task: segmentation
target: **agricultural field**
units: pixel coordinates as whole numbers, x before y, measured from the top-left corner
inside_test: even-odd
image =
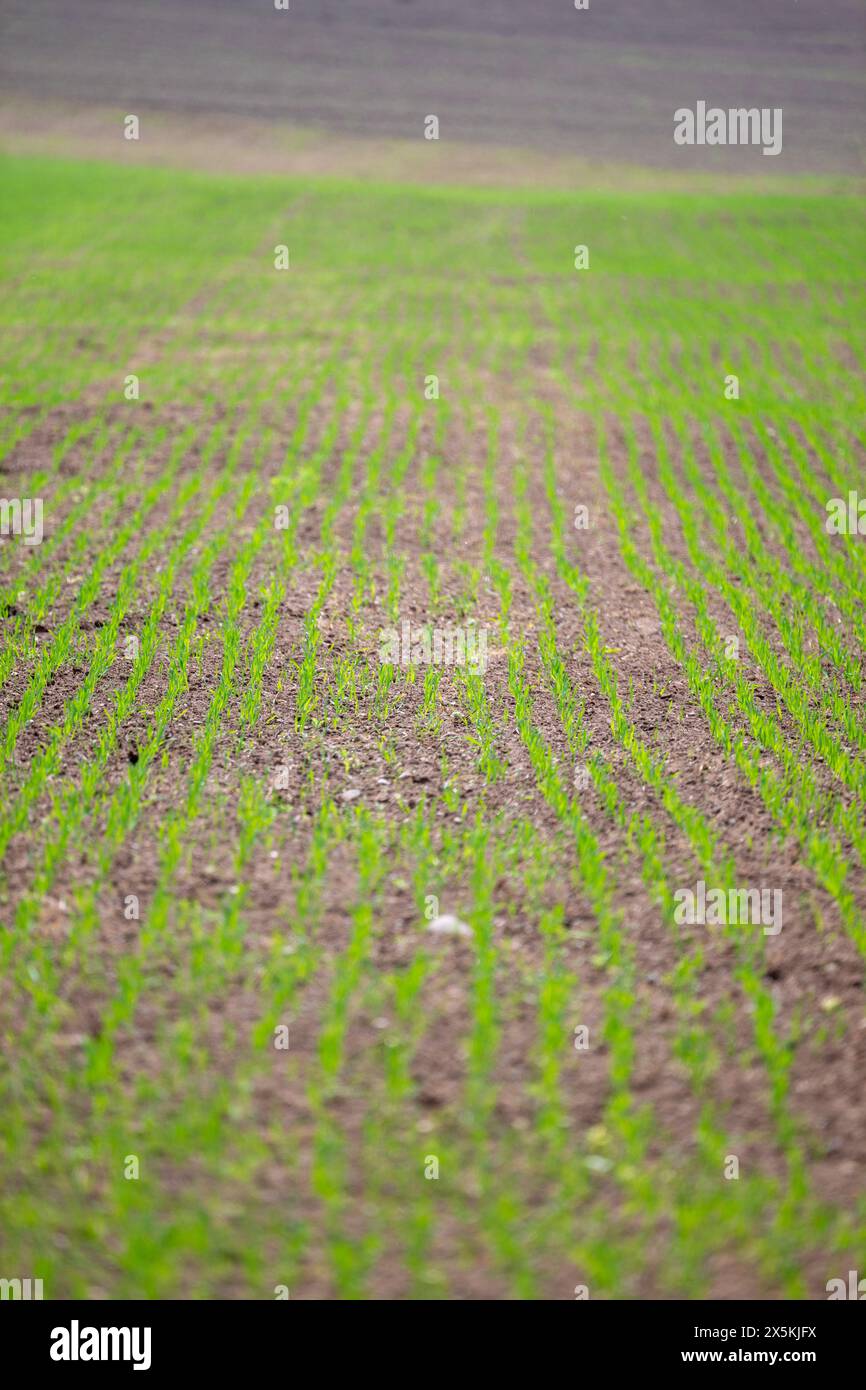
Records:
[[[50,1299],[825,1299],[828,1280],[866,1269],[866,1021],[862,979],[866,949],[866,490],[862,201],[809,179],[781,190],[487,189],[209,173],[20,155],[3,159],[0,647],[0,974],[0,1220],[4,1270],[42,1278]]]

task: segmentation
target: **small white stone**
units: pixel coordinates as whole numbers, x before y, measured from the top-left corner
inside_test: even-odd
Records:
[[[342,792],[342,799],[346,801],[350,801],[359,797],[361,793],[356,789],[349,789]]]
[[[602,1155],[588,1155],[585,1161],[587,1168],[596,1173],[607,1173],[612,1167],[612,1163],[608,1158]]]
[[[451,914],[444,914],[437,917],[428,923],[428,930],[439,934],[459,936],[469,938],[473,935],[472,930],[467,924]]]

